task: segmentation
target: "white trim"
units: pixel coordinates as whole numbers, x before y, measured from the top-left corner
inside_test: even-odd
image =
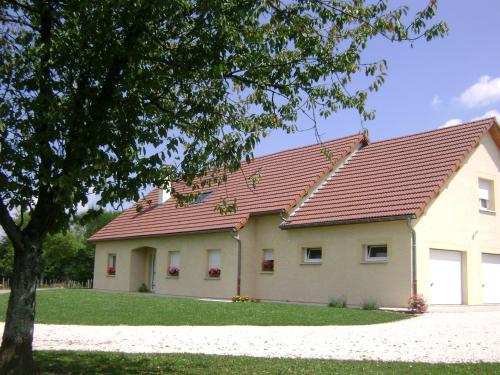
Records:
[[[322,248],[320,247],[304,247],[303,250],[303,260],[304,264],[318,264],[322,263],[323,254],[322,253]],[[311,259],[308,255],[310,250],[319,250],[321,253],[321,258],[318,259],[314,258]]]
[[[342,159],[340,163],[328,173],[324,177],[324,178],[319,181],[315,188],[312,189],[310,194],[306,194],[303,198],[301,202],[294,207],[289,215],[291,217],[307,203],[310,199],[314,197],[317,192],[330,180],[338,173],[340,169],[344,167],[352,158],[363,146],[362,142],[359,142],[350,153],[343,159]],[[280,224],[286,224],[286,221],[284,221]]]
[[[365,245],[364,246],[364,261],[370,263],[384,262],[384,263],[388,261],[388,245],[386,244],[367,244]],[[384,257],[370,257],[369,254],[369,248],[371,247],[385,247],[386,249],[386,256]]]

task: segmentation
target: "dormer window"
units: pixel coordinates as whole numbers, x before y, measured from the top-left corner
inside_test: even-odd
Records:
[[[209,192],[203,192],[199,194],[197,198],[196,198],[192,204],[199,204],[205,201],[212,193],[212,191],[207,191]]]
[[[480,210],[493,211],[494,209],[494,188],[493,181],[479,178],[479,206]]]

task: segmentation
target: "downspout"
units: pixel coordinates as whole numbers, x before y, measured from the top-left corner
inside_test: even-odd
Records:
[[[235,230],[234,229],[235,235],[232,236],[233,240],[234,239],[238,242],[237,259],[237,278],[236,295],[240,295],[241,293],[241,240],[239,237],[239,233]]]
[[[411,274],[412,284],[412,292],[413,294],[417,294],[417,271],[416,250],[416,233],[414,229],[411,224],[411,218],[408,218],[407,223],[408,228],[410,229],[411,235],[411,252],[412,266],[411,270],[412,276]]]

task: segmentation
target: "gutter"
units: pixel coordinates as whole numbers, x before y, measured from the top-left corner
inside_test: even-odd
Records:
[[[315,222],[303,224],[291,224],[281,223],[280,228],[285,230],[288,229],[300,228],[315,227],[327,226],[336,225],[345,225],[350,224],[365,223],[387,221],[394,221],[408,219],[415,219],[416,217],[413,213],[408,215],[404,215],[388,216],[369,218],[364,218],[345,220],[330,221],[320,222]]]
[[[235,230],[235,227],[228,227],[224,228],[218,228],[214,229],[200,230],[181,232],[152,234],[137,235],[133,236],[119,237],[114,237],[93,239],[91,236],[88,241],[92,243],[95,243],[107,241],[116,241],[138,239],[165,237],[182,236],[186,235],[199,234],[220,233],[227,232],[231,232]]]
[[[239,234],[235,229],[234,232],[236,234],[231,237],[238,242],[237,257],[237,278],[236,295],[241,295],[241,244],[241,240],[239,236]]]
[[[414,229],[411,224],[411,218],[408,218],[407,223],[408,228],[410,229],[411,235],[411,261],[412,265],[411,270],[412,290],[412,294],[417,294],[417,273],[416,250],[416,233]]]

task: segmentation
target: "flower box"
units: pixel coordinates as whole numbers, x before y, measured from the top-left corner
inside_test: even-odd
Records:
[[[108,267],[107,270],[107,274],[110,275],[114,276],[116,274],[116,270],[115,267]]]
[[[169,267],[168,271],[168,275],[171,276],[179,276],[180,270],[178,267]]]
[[[219,268],[210,268],[208,271],[208,276],[212,278],[216,278],[220,277],[221,271]]]
[[[264,260],[262,263],[262,271],[265,272],[273,272],[274,270],[274,260]]]

